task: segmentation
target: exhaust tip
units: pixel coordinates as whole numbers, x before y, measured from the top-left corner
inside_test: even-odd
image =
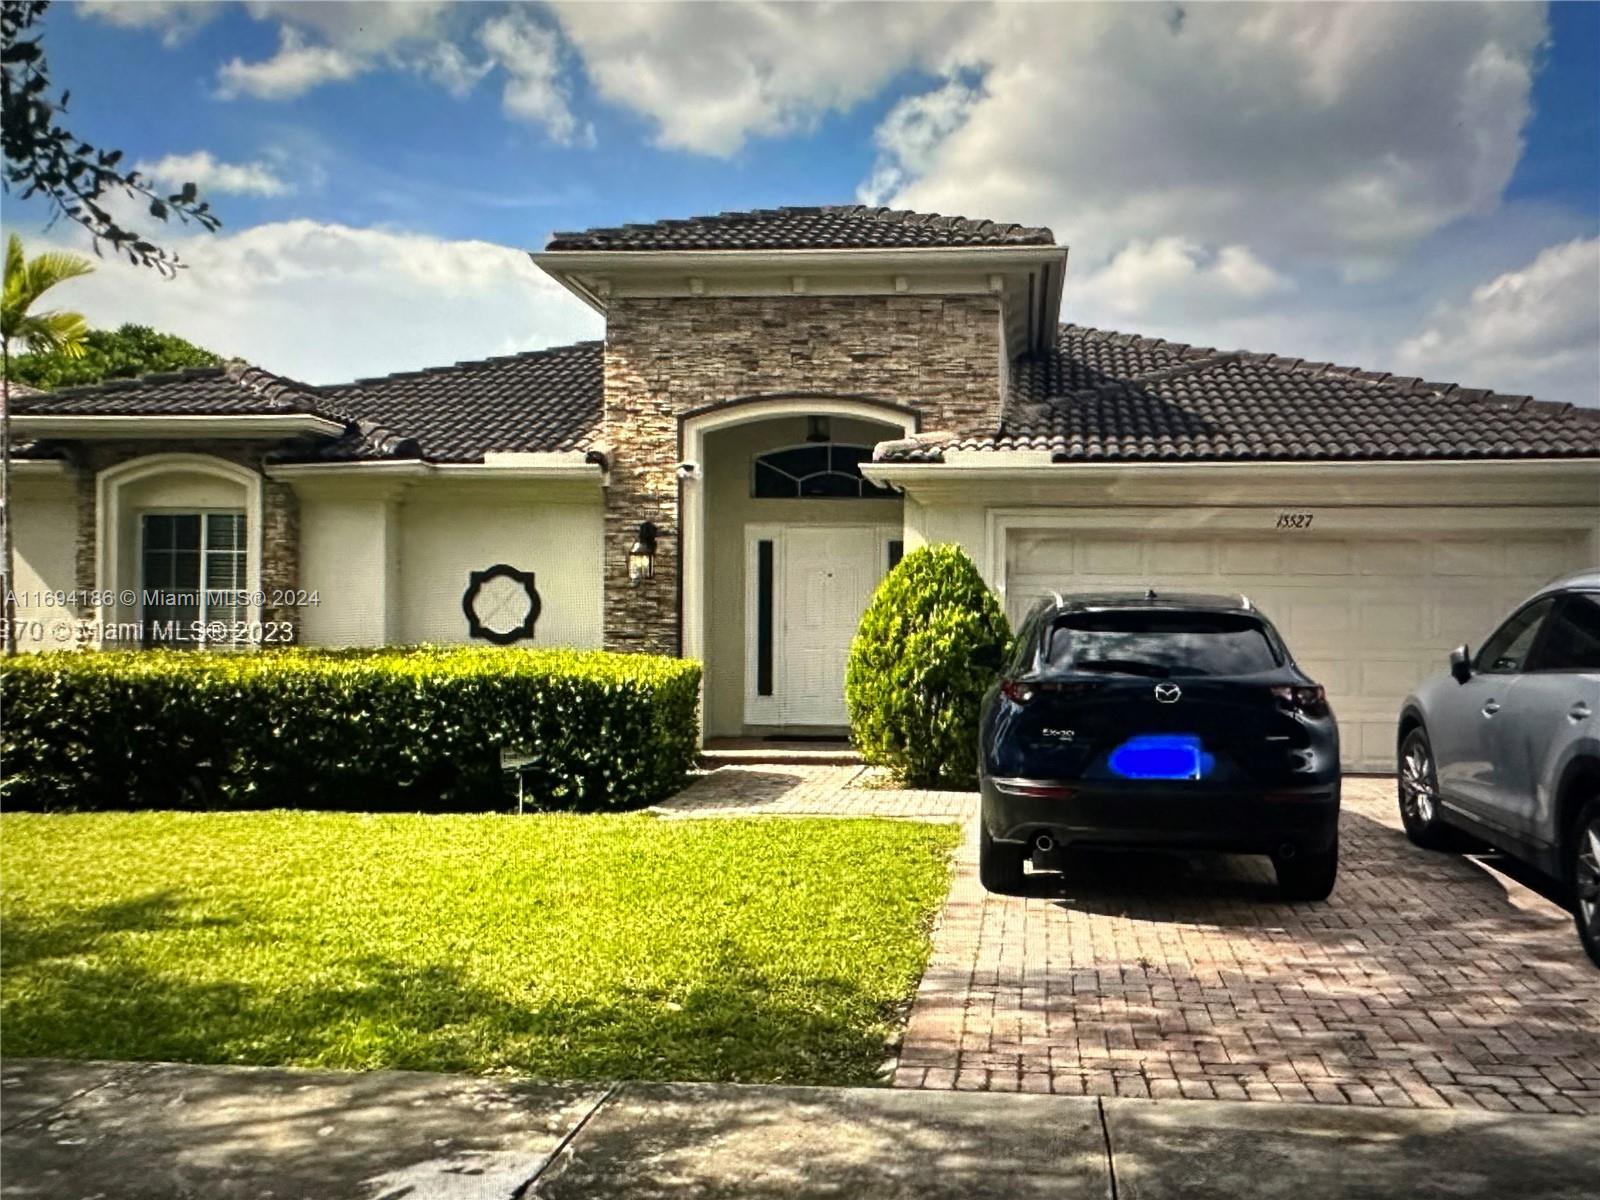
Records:
[[[1053,838],[1048,834],[1039,834],[1034,841],[1034,847],[1036,851],[1043,853],[1048,853],[1055,848],[1055,843]]]

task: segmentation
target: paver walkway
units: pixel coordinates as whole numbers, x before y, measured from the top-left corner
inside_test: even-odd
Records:
[[[1043,876],[1030,897],[991,897],[976,879],[975,795],[863,788],[874,776],[855,767],[727,767],[703,777],[661,809],[674,816],[801,814],[962,820],[969,831],[934,939],[934,953],[913,1006],[894,1078],[896,1087],[1017,1090],[1076,1095],[1312,1102],[1329,1104],[1600,1114],[1600,978],[1577,945],[1569,914],[1544,896],[1474,858],[1424,852],[1408,844],[1400,829],[1390,779],[1346,779],[1340,884],[1327,904],[1289,905],[1279,901],[1266,860],[1219,855],[1083,854],[1063,876]]]
[[[877,785],[879,773],[863,766],[752,765],[723,767],[707,773],[653,811],[677,817],[782,815],[893,818],[964,822],[978,811],[976,793],[887,788]]]

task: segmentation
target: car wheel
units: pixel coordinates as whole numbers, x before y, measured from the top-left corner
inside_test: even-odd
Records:
[[[1591,960],[1600,967],[1600,797],[1593,797],[1581,809],[1569,843],[1569,878],[1572,882],[1575,918],[1580,939]]]
[[[1021,895],[1024,889],[1024,872],[1025,846],[997,842],[992,839],[980,816],[979,873],[980,881],[988,892],[1004,895]]]
[[[1280,893],[1284,899],[1293,902],[1325,901],[1334,889],[1338,868],[1338,841],[1336,836],[1330,847],[1324,852],[1287,858],[1275,858],[1274,862]]]
[[[1398,764],[1398,794],[1400,814],[1408,838],[1419,847],[1439,850],[1452,848],[1454,844],[1451,830],[1443,822],[1435,765],[1430,742],[1424,729],[1418,727],[1409,732],[1401,745]]]

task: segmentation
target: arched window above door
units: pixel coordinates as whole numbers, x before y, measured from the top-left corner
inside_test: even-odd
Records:
[[[755,498],[789,499],[832,498],[892,499],[896,494],[865,479],[860,470],[861,464],[871,459],[871,446],[826,442],[811,442],[770,451],[754,457],[751,494]]]

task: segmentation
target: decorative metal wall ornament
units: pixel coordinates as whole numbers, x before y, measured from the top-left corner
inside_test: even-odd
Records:
[[[535,575],[502,563],[469,574],[469,583],[462,599],[462,608],[468,622],[469,636],[499,645],[506,645],[533,637],[536,622],[542,610],[541,598],[535,587]]]

